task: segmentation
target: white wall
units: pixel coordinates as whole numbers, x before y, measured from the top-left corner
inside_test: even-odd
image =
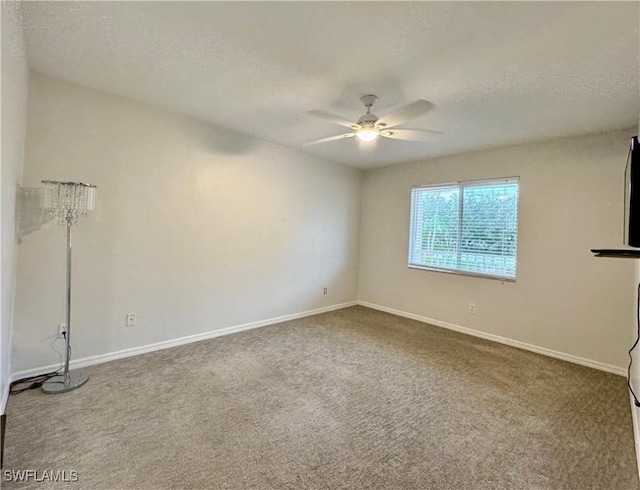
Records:
[[[358,237],[361,172],[325,161],[280,146],[244,136],[183,116],[33,73],[30,78],[24,186],[37,186],[42,179],[66,179],[98,185],[98,208],[92,218],[81,223],[74,234],[72,343],[74,358],[82,358],[356,300],[357,293]],[[51,346],[64,313],[65,228],[49,225],[41,230],[25,237],[19,251],[14,346],[14,372],[59,362]],[[125,328],[125,313],[137,312],[137,327]]]
[[[628,326],[633,322],[635,263],[630,260],[594,258],[590,248],[620,248],[623,238],[623,176],[631,130],[471,153],[365,172],[362,202],[359,298],[363,301],[572,355],[619,369],[625,367],[631,338]],[[411,269],[407,268],[410,186],[520,175],[520,203],[517,283],[504,283],[488,279]],[[469,302],[477,303],[477,314],[468,314]]]
[[[1,7],[2,20],[1,99],[1,202],[1,276],[0,331],[0,414],[4,412],[8,390],[9,373],[11,368],[10,346],[13,321],[13,304],[15,289],[16,240],[15,226],[16,206],[16,189],[20,182],[22,173],[25,139],[28,75],[28,69],[25,57],[25,47],[21,19],[20,4],[16,2],[2,2]]]

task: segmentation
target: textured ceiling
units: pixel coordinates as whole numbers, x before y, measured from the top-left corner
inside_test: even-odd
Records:
[[[634,126],[639,119],[639,3],[631,2],[230,2],[27,2],[23,3],[29,63],[32,69],[66,80],[178,111],[235,130],[359,168],[368,168],[490,147]],[[380,116],[392,109],[424,98],[433,105],[430,111],[402,127],[441,131],[420,143],[382,139],[368,145],[353,138],[307,147],[304,142],[344,132],[344,128],[314,116],[311,111],[327,111],[355,121],[365,111],[358,98],[372,92],[380,98],[373,111]]]

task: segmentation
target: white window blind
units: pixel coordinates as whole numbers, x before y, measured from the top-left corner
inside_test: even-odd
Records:
[[[412,188],[411,197],[411,215],[409,249],[409,266],[414,267],[489,276],[505,279],[515,279],[517,263],[518,203],[519,182],[517,178],[470,182]]]

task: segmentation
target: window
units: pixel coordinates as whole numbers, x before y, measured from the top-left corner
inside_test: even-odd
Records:
[[[411,191],[411,216],[409,246],[409,267],[479,275],[515,281],[517,261],[518,201],[519,182],[518,178],[417,187]]]

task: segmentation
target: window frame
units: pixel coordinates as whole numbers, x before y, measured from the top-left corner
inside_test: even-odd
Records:
[[[457,181],[433,184],[417,185],[411,187],[409,195],[409,226],[407,254],[407,268],[412,269],[475,277],[496,280],[503,282],[517,282],[518,268],[518,256],[520,228],[520,176],[511,176],[509,177],[500,177],[484,179]],[[501,182],[517,182],[518,192],[516,216],[517,231],[516,238],[516,265],[515,269],[516,273],[515,277],[510,277],[492,274],[439,267],[435,266],[415,264],[411,262],[412,252],[412,245],[414,241],[414,235],[415,231],[413,225],[414,220],[413,197],[414,190],[436,188],[456,187],[461,190],[464,187],[468,187]],[[458,240],[460,240],[460,235],[464,206],[462,200],[458,208]]]

